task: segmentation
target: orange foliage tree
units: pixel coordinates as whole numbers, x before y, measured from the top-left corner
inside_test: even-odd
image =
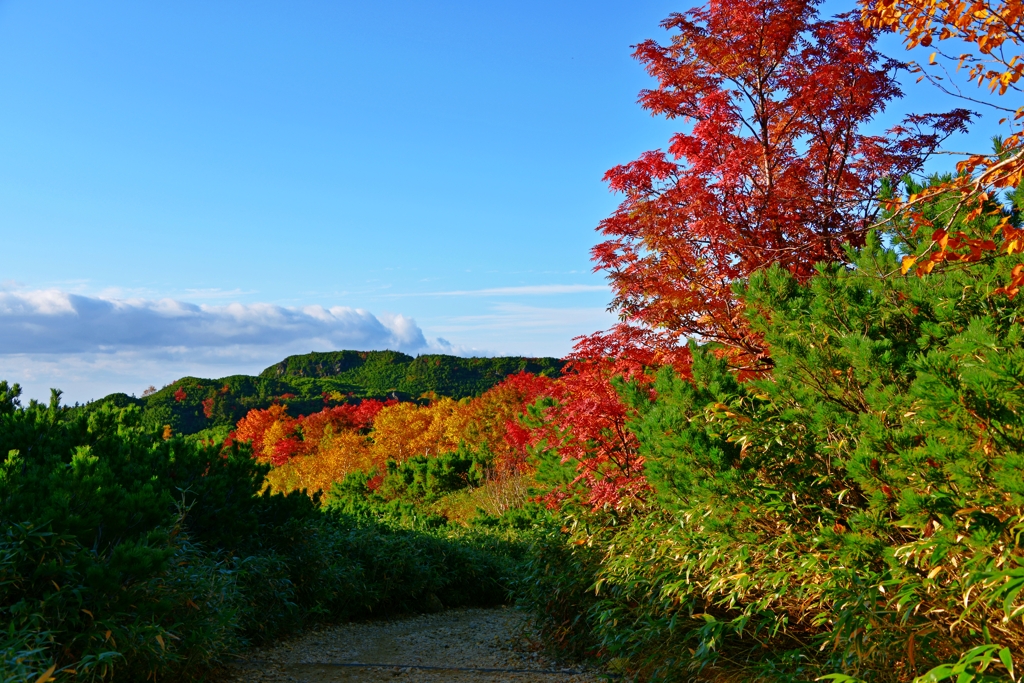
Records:
[[[497,468],[506,474],[519,474],[525,469],[527,447],[534,435],[518,421],[536,399],[554,393],[555,380],[524,372],[511,376],[476,399],[456,401],[450,398],[435,399],[426,405],[368,400],[358,404],[329,407],[308,416],[290,417],[285,406],[277,404],[263,410],[253,410],[240,420],[230,439],[250,442],[255,458],[275,466],[267,478],[272,487],[282,490],[306,489],[310,492],[325,490],[351,472],[381,469],[388,460],[402,462],[416,455],[434,456],[456,450],[464,442],[475,448],[487,448],[495,457]]]
[[[1024,37],[1024,5],[1018,0],[1000,2],[945,0],[862,0],[862,20],[866,26],[891,30],[904,35],[907,48],[932,48],[927,65],[913,63],[914,71],[946,92],[976,102],[982,101],[965,95],[952,85],[947,65],[955,63],[957,72],[966,69],[966,79],[1001,95],[1019,95],[1024,65],[1021,42]],[[987,211],[999,210],[990,203],[1001,190],[1016,189],[1024,176],[1024,147],[1021,136],[1024,124],[1024,108],[1013,102],[1009,107],[983,102],[1006,113],[1000,123],[1009,125],[999,149],[989,154],[971,154],[957,165],[958,175],[947,182],[929,187],[921,193],[893,201],[890,207],[895,213],[909,216],[913,230],[924,228],[932,231],[928,250],[904,259],[904,272],[914,269],[918,275],[928,274],[937,264],[947,261],[969,262],[1000,254],[1009,255],[1024,249],[1024,231],[1014,226],[1012,217],[1004,214],[989,234],[969,234],[963,230],[950,230],[955,223],[964,226]],[[933,201],[943,194],[957,198],[945,215],[943,225],[928,221],[916,207],[921,203]],[[1017,267],[1003,292],[1014,295],[1024,283],[1024,268]],[[942,44],[955,45],[952,51],[944,50]]]
[[[292,433],[295,421],[287,415],[286,406],[276,404],[264,410],[252,410],[236,424],[236,429],[231,433],[230,440],[250,443],[254,457],[259,460],[276,464],[284,464],[274,461],[274,448],[277,442]]]
[[[305,488],[311,492],[329,489],[331,484],[351,471],[369,468],[372,463],[367,433],[376,415],[386,407],[395,403],[367,400],[358,404],[330,407],[308,416],[290,417],[284,405],[276,404],[264,410],[254,409],[240,420],[230,436],[230,440],[250,442],[255,459],[273,464],[275,468],[268,477],[268,482],[275,488],[286,490]]]
[[[335,482],[339,481],[351,472],[368,470],[373,466],[369,438],[355,429],[336,431],[329,425],[317,442],[306,453],[286,460],[268,474],[267,480],[272,488],[282,491],[305,489],[311,494],[317,491],[328,491]]]

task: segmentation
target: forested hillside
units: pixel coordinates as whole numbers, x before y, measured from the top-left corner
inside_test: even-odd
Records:
[[[367,399],[421,401],[440,396],[458,399],[479,395],[511,375],[524,371],[544,376],[558,377],[565,363],[554,358],[499,357],[467,358],[444,355],[423,355],[416,357],[393,351],[338,351],[291,356],[261,372],[258,376],[237,375],[214,379],[184,377],[150,394],[138,398],[124,394],[112,394],[83,407],[88,413],[104,403],[118,406],[136,405],[142,410],[143,422],[149,428],[168,427],[172,433],[188,435],[211,429],[231,427],[251,410],[265,408],[275,403],[287,404],[293,416],[318,412],[326,406],[354,403]]]

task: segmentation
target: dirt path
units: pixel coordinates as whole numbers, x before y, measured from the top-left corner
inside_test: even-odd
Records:
[[[461,609],[401,619],[346,624],[311,633],[292,641],[253,653],[249,659],[232,667],[234,683],[253,681],[268,683],[300,682],[317,683],[340,682],[363,683],[387,682],[460,683],[536,682],[541,683],[593,683],[604,680],[595,674],[562,667],[547,660],[532,649],[524,636],[525,618],[511,608],[495,609]]]

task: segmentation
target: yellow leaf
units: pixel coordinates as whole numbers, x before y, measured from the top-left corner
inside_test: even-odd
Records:
[[[929,57],[929,64],[936,64],[935,57],[937,53],[938,52],[932,52],[930,56]]]
[[[944,570],[944,566],[938,566],[929,571],[927,575],[927,579],[934,579],[938,574]]]
[[[56,664],[52,664],[36,681],[36,683],[46,683],[49,681],[55,680],[53,674],[56,669]]]
[[[162,649],[165,649],[165,644],[163,638],[159,635],[157,635],[155,639],[160,645]]]
[[[88,610],[83,608],[81,611],[89,616],[94,619],[95,618],[91,611]]]
[[[917,260],[917,257],[911,256],[904,256],[902,260],[901,270],[901,274],[906,275],[907,273],[913,266]]]

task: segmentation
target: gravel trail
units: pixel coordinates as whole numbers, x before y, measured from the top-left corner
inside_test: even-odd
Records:
[[[309,633],[297,639],[250,653],[249,657],[231,667],[232,682],[290,683],[297,682],[320,683],[339,682],[362,683],[392,682],[455,683],[596,683],[605,679],[592,672],[558,665],[538,653],[531,645],[524,615],[508,608],[492,609],[453,609],[433,614],[390,620],[349,623]]]

